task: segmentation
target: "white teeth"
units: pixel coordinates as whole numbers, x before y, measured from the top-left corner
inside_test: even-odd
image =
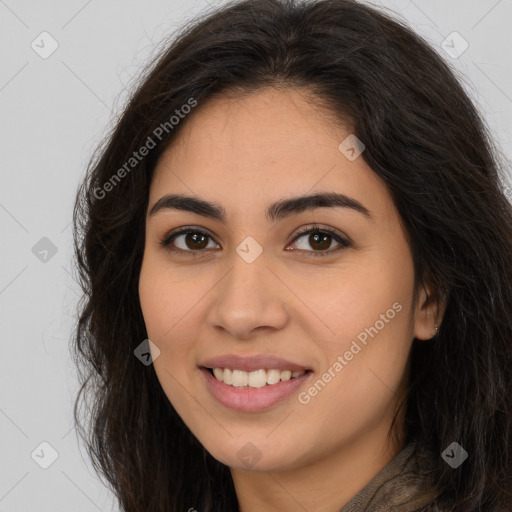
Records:
[[[232,385],[236,387],[243,387],[247,386],[248,382],[248,373],[244,371],[238,370],[233,370],[232,381]]]
[[[267,371],[267,381],[266,379],[267,384],[275,384],[279,382],[280,380],[280,370],[276,369],[271,369]]]
[[[291,371],[287,370],[283,371],[281,371],[280,377],[282,381],[287,381],[291,379]]]
[[[249,374],[248,383],[250,387],[258,388],[266,385],[266,378],[267,378],[265,370],[261,369],[262,370],[251,371]]]
[[[227,368],[225,368],[223,374],[223,382],[229,385],[232,385],[232,370]]]
[[[259,388],[268,385],[276,384],[281,381],[286,381],[301,376],[306,371],[293,371],[287,370],[281,371],[278,369],[268,369],[270,370],[261,369],[249,372],[241,370],[232,370],[228,368],[214,368],[213,373],[217,380],[226,384],[236,387],[248,387]]]

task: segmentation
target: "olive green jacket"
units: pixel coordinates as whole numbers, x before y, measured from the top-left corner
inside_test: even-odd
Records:
[[[421,476],[419,461],[415,442],[411,442],[402,449],[365,487],[344,506],[338,512],[421,512],[425,511],[434,512],[441,511],[432,504],[438,494],[432,489],[430,481],[426,476]],[[431,456],[423,455],[426,459],[422,465],[428,468],[436,463]]]

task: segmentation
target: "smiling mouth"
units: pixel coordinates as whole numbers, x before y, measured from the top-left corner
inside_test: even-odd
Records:
[[[215,368],[201,367],[206,370],[218,381],[233,387],[244,387],[259,388],[271,386],[279,383],[296,379],[307,373],[311,373],[311,370],[305,370],[297,371],[273,369],[260,369],[253,371],[248,371],[226,368]]]

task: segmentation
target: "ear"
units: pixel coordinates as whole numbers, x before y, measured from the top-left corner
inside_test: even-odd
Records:
[[[440,327],[445,313],[447,300],[432,286],[428,284],[421,284],[418,293],[418,297],[414,314],[414,337],[423,340],[429,340],[437,334],[435,327],[436,323],[438,327]]]

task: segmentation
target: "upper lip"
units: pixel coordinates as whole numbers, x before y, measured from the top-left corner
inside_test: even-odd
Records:
[[[268,354],[262,354],[250,356],[244,356],[233,354],[228,354],[210,358],[199,365],[208,368],[225,368],[243,370],[248,372],[263,369],[272,369],[298,371],[309,370],[309,368],[291,361],[287,360]]]

